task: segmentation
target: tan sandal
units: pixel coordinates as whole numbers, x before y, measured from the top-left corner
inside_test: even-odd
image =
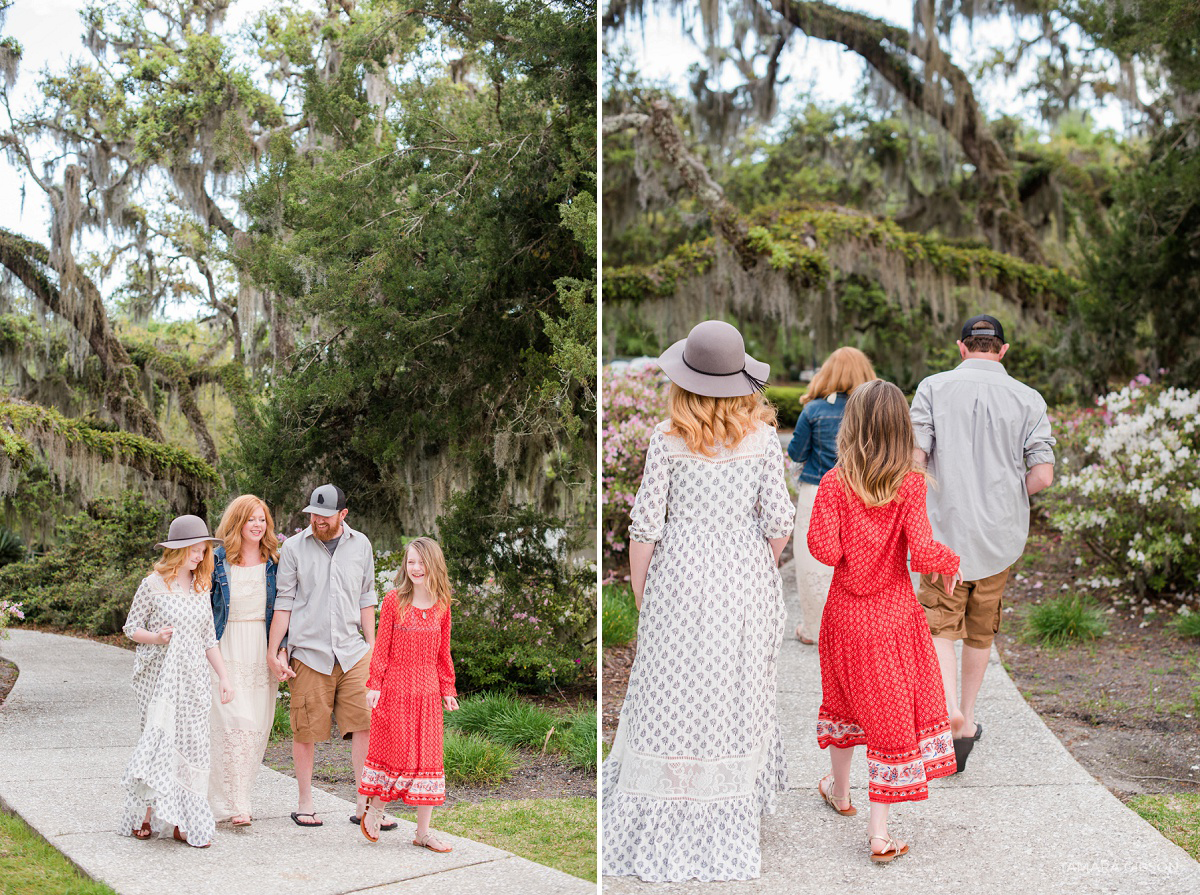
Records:
[[[851,803],[849,794],[845,797],[837,797],[833,795],[832,790],[833,783],[832,774],[828,774],[818,781],[818,790],[824,801],[839,815],[848,817],[857,815],[857,810]],[[840,801],[847,801],[848,808],[842,809],[835,803]],[[821,784],[829,780],[830,785],[828,790],[824,789]]]
[[[798,625],[795,630],[795,637],[801,644],[808,645],[815,645],[816,641],[813,639],[809,638],[805,632],[803,625]]]
[[[893,861],[897,857],[907,854],[910,846],[906,843],[899,843],[895,838],[879,836],[868,836],[868,846],[870,850],[870,861],[877,863],[885,863]],[[875,852],[871,843],[876,840],[883,841],[886,848],[881,852]]]
[[[438,853],[448,853],[452,851],[452,847],[443,843],[434,837],[432,831],[427,831],[425,834],[416,836],[413,840],[413,845],[425,848]]]
[[[378,841],[384,818],[384,811],[376,798],[370,798],[360,820],[360,828],[363,834],[370,842],[374,843]]]

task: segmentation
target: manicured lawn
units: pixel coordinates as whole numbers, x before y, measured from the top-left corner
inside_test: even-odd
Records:
[[[115,895],[112,889],[84,876],[57,851],[21,820],[13,815],[0,811],[0,891],[5,895]]]
[[[595,799],[569,798],[501,801],[492,800],[433,811],[432,828],[479,841],[592,882],[596,881],[596,854],[597,830],[596,803]],[[397,814],[415,823],[415,811]]]

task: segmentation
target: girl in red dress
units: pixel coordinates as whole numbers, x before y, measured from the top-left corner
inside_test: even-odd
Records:
[[[395,581],[397,587],[385,596],[367,684],[367,701],[372,710],[369,746],[358,791],[368,798],[359,826],[370,842],[377,842],[384,815],[382,804],[398,799],[417,808],[417,827],[413,844],[441,853],[453,850],[429,830],[433,807],[445,804],[442,709],[458,710],[454,685],[455,677],[450,651],[451,619],[451,592],[444,555],[436,541],[423,536],[410,543]]]
[[[841,816],[857,814],[849,799],[849,775],[854,746],[866,744],[871,808],[867,838],[872,861],[885,862],[907,853],[909,846],[890,837],[886,828],[890,802],[926,800],[929,780],[952,774],[957,770],[940,672],[925,615],[913,591],[906,557],[914,572],[943,575],[947,590],[958,580],[959,557],[933,538],[926,513],[926,479],[913,462],[914,440],[907,402],[898,387],[878,379],[858,386],[848,400],[838,439],[838,464],[821,479],[807,536],[811,556],[835,569],[822,621],[819,648],[823,696],[817,729],[819,747],[831,747],[831,773],[818,782],[819,794]]]

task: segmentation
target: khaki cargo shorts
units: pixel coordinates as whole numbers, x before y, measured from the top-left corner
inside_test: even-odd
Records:
[[[986,578],[961,582],[955,588],[953,594],[948,595],[943,589],[941,575],[935,580],[930,576],[922,574],[917,596],[924,610],[932,636],[953,640],[963,640],[965,646],[989,650],[999,629],[1002,606],[1002,596],[1011,568]]]
[[[290,719],[295,742],[312,743],[328,740],[331,734],[332,718],[336,716],[338,727],[344,739],[348,739],[353,732],[369,730],[371,714],[366,702],[366,686],[372,652],[368,651],[350,670],[344,672],[336,662],[330,675],[326,675],[314,670],[293,657],[290,666],[297,676],[290,681]]]

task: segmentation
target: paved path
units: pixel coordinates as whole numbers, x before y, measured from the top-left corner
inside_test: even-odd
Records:
[[[779,703],[790,774],[789,790],[781,798],[781,811],[762,820],[762,876],[756,881],[737,883],[644,884],[633,878],[603,877],[604,892],[646,894],[685,891],[701,895],[760,893],[799,895],[803,893],[917,895],[1100,895],[1199,895],[1200,865],[1120,802],[1078,764],[1022,698],[994,651],[977,707],[985,731],[963,774],[932,782],[929,800],[892,807],[890,831],[911,844],[911,852],[891,865],[872,865],[867,857],[866,828],[867,812],[865,749],[856,749],[852,795],[860,814],[847,819],[834,814],[816,795],[816,782],[829,768],[828,756],[815,746],[815,721],[821,697],[817,648],[802,645],[790,636],[784,641],[779,674]],[[785,588],[789,593],[789,635],[799,616],[791,570],[785,567]]]
[[[237,831],[222,823],[212,848],[200,850],[168,840],[139,841],[115,834],[124,794],[118,784],[138,735],[136,705],[129,683],[133,656],[129,651],[91,641],[13,629],[8,640],[0,641],[0,654],[19,666],[19,679],[0,711],[0,803],[21,817],[85,873],[125,895],[240,895],[338,895],[369,890],[374,895],[435,892],[439,895],[477,895],[481,892],[529,895],[580,895],[595,892],[595,885],[487,845],[447,835],[455,851],[442,856],[410,845],[414,825],[404,821],[373,846],[347,820],[355,805],[315,789],[315,808],[326,824],[319,829],[300,829],[289,818],[296,805],[295,780],[264,767],[258,775],[254,797],[255,819],[251,828]]]

